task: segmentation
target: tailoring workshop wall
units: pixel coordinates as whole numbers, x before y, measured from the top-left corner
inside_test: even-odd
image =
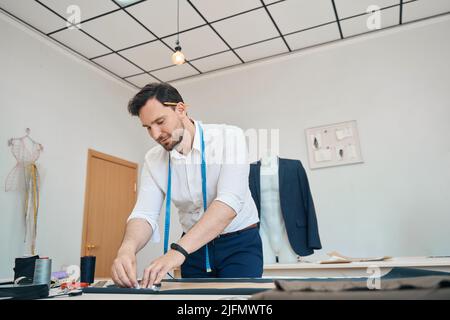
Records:
[[[450,255],[450,234],[448,230],[450,223],[450,146],[449,131],[450,109],[450,42],[448,36],[450,29],[450,20],[447,16],[351,39],[311,49],[292,55],[255,63],[250,66],[221,71],[200,78],[174,82],[191,106],[190,115],[205,122],[234,124],[246,128],[280,128],[280,156],[286,158],[300,159],[306,168],[316,206],[323,249],[314,257],[323,256],[334,249],[351,256],[393,255],[398,256],[423,255]],[[338,122],[357,119],[364,163],[356,165],[310,170],[307,161],[304,129]]]
[[[24,251],[23,242],[24,233],[21,198],[17,192],[4,193],[4,185],[7,174],[15,166],[15,161],[6,143],[10,137],[24,135],[27,127],[31,128],[32,137],[44,145],[44,151],[39,160],[42,178],[37,244],[38,254],[52,257],[55,271],[64,264],[79,264],[83,213],[87,152],[91,148],[141,164],[145,153],[150,147],[151,142],[145,130],[140,127],[139,120],[128,115],[126,108],[127,102],[136,90],[98,71],[88,64],[0,13],[0,74],[0,146],[0,180],[2,184],[0,195],[0,278],[9,278],[13,276],[14,257],[21,256]]]

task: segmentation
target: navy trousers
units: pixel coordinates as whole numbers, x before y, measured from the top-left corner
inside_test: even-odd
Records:
[[[263,263],[262,242],[260,237],[258,228],[252,228],[231,235],[219,237],[211,241],[208,245],[210,263],[212,271],[206,273],[205,246],[189,255],[181,267],[181,274],[182,278],[261,278],[263,271]]]

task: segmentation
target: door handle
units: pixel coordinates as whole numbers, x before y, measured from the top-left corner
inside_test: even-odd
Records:
[[[90,244],[89,244],[85,247],[89,250],[91,250],[96,248],[96,245]]]

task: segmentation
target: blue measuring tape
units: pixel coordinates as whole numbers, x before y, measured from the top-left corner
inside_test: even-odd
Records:
[[[168,246],[170,227],[170,220],[171,198],[171,163],[170,154],[169,152],[168,173],[168,181],[166,197],[165,223],[164,238],[164,254],[166,254],[168,250]],[[203,130],[202,126],[198,123],[200,135],[201,145],[201,167],[202,185],[203,203],[204,213],[207,209],[207,189],[206,172],[205,149],[205,144],[204,139]],[[211,269],[209,258],[208,246],[206,243],[205,247],[206,265],[206,271],[210,273]]]

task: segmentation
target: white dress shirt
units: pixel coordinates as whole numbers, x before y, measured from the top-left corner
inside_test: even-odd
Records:
[[[257,209],[249,188],[249,171],[248,154],[245,136],[242,130],[238,127],[222,124],[204,124],[200,123],[204,132],[207,186],[207,207],[215,200],[225,203],[235,211],[237,215],[222,233],[227,233],[243,229],[259,221]],[[204,214],[203,205],[201,167],[201,144],[199,128],[199,122],[195,121],[195,132],[192,149],[186,156],[174,149],[170,152],[172,176],[172,182],[171,196],[172,202],[178,209],[180,225],[186,234],[192,227]],[[165,150],[162,146],[158,145],[149,150],[146,154],[141,176],[140,188],[136,204],[128,219],[143,218],[151,225],[153,231],[151,241],[156,242],[160,241],[158,221],[167,188],[169,152]]]

